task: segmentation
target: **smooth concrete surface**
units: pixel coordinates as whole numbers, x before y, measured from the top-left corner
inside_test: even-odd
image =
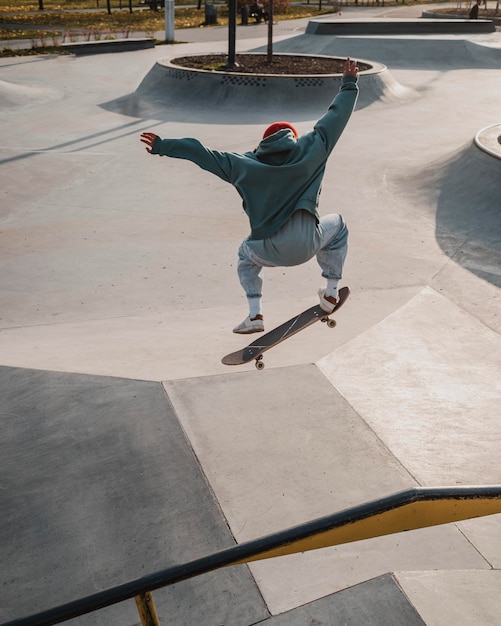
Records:
[[[1,531],[2,595],[0,617],[2,622],[50,608],[230,546],[235,544],[196,458],[159,383],[0,367],[0,385],[2,432],[0,459],[1,491]],[[270,615],[246,565],[222,570],[155,592],[155,603],[163,624],[202,624],[208,614],[212,623],[252,624]],[[138,624],[138,618],[133,599],[70,622],[76,625]]]
[[[385,495],[413,486],[415,481],[379,441],[314,364],[293,367],[275,368],[263,375],[258,370],[211,377],[199,388],[197,379],[186,379],[164,383],[167,393],[211,484],[214,488],[229,524],[238,541],[244,541],[313,519],[363,502],[375,492]],[[343,471],[332,459],[341,457],[345,455]],[[358,467],[355,478],[353,463],[358,466],[362,462],[368,463],[366,469]],[[295,469],[302,458],[304,466],[299,476]],[[364,479],[370,467],[372,481],[368,485]],[[242,492],[240,476],[245,476],[246,489]],[[259,453],[260,463],[254,462]],[[292,381],[302,381],[295,386]]]
[[[296,626],[328,624],[341,624],[348,626],[367,624],[374,626],[421,626],[425,624],[402,591],[393,577],[389,575],[378,577],[304,606],[268,619],[265,623],[271,626]]]
[[[263,108],[242,116],[242,111],[163,104],[143,95],[135,108],[138,86],[161,58],[225,50],[225,28],[182,32],[185,44],[96,56],[0,59],[1,144],[0,149],[0,342],[3,488],[0,492],[2,510],[2,561],[3,619],[137,576],[187,558],[414,485],[501,483],[498,449],[499,357],[501,262],[499,160],[474,144],[478,131],[499,124],[501,35],[421,37],[337,37],[304,35],[307,19],[277,26],[276,51],[358,57],[384,64],[406,98],[380,98],[357,109],[326,167],[320,213],[341,212],[350,227],[350,248],[343,281],[353,292],[333,331],[318,324],[268,353],[266,370],[224,367],[219,358],[246,343],[230,329],[247,314],[236,275],[236,249],[249,228],[237,194],[224,183],[186,162],[150,157],[138,140],[145,129],[166,136],[195,136],[214,148],[242,151],[254,147],[273,114]],[[366,624],[364,611],[374,607],[374,623],[492,624],[499,614],[500,515],[272,560],[212,575],[154,595],[163,623],[215,625],[312,622]],[[321,279],[315,260],[300,267],[265,271],[264,312],[268,329],[315,302]],[[82,625],[131,626],[139,622],[132,602],[76,621]],[[266,26],[238,28],[238,50],[261,51],[266,47]],[[383,17],[420,16],[419,7],[342,9],[344,14]],[[281,111],[303,132],[312,128],[317,114]]]
[[[426,288],[406,305],[380,323],[319,361],[319,367],[343,396],[366,420],[373,430],[405,466],[420,484],[496,484],[501,478],[501,468],[494,461],[501,436],[501,425],[498,414],[501,391],[501,341],[498,334],[430,288]],[[413,331],[418,326],[419,334]]]
[[[371,500],[375,494],[388,495],[414,485],[416,481],[385,444],[315,366],[311,364],[294,368],[274,369],[266,373],[253,371],[227,376],[212,377],[202,386],[197,378],[163,383],[168,395],[212,487],[237,543],[248,540]],[[453,524],[283,558],[251,563],[250,568],[272,614],[277,614],[390,571],[412,569],[431,570],[442,567],[454,569],[481,569],[490,567],[488,563]]]
[[[469,626],[473,624],[492,625],[499,623],[499,604],[492,599],[499,593],[499,585],[501,581],[500,571],[490,572],[450,571],[448,572],[434,572],[398,573],[396,579],[409,600],[417,609],[428,626],[441,626],[447,623],[451,623],[458,626]]]

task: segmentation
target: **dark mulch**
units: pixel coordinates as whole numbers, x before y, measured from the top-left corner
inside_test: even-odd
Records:
[[[303,75],[320,74],[340,74],[344,71],[345,63],[343,59],[274,54],[270,63],[266,54],[236,54],[237,67],[229,68],[227,55],[219,54],[211,55],[196,55],[177,58],[171,61],[173,64],[184,67],[216,71],[227,71],[258,74],[276,74],[280,75],[291,74]],[[359,71],[371,69],[371,66],[363,63],[359,63]]]

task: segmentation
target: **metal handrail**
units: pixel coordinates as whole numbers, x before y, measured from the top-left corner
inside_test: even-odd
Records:
[[[140,612],[150,607],[150,618],[141,618],[144,624],[158,625],[158,618],[153,617],[154,608],[151,591],[227,566],[317,549],[370,538],[488,515],[501,513],[501,486],[467,486],[459,487],[413,488],[298,525],[258,539],[252,540],[183,564],[171,567],[33,615],[5,622],[1,626],[50,626],[135,597]]]

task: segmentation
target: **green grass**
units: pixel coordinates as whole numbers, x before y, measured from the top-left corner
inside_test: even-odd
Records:
[[[23,0],[7,0],[8,4],[0,7],[0,40],[27,39],[32,40],[32,48],[45,49],[57,48],[55,38],[64,36],[65,40],[70,40],[78,33],[84,33],[89,40],[126,37],[135,30],[153,38],[158,31],[162,32],[165,28],[165,17],[163,9],[155,11],[143,7],[139,11],[139,0],[133,2],[134,12],[129,11],[128,0],[112,0],[110,15],[106,9],[106,0],[66,0],[59,2],[52,0],[43,0],[44,11],[39,11],[39,2],[27,2]],[[174,0],[179,4],[185,5],[175,9],[175,29],[202,27],[211,27],[204,24],[205,14],[203,2],[201,10],[196,8],[196,3],[186,9],[187,0]],[[336,5],[329,5],[324,1],[325,10],[319,11],[317,0],[311,0],[311,4],[291,5],[284,11],[275,13],[276,20],[304,18],[337,11]],[[226,4],[218,4],[218,25],[226,25],[228,21],[228,12]],[[360,5],[371,4],[372,0],[360,0]],[[386,5],[395,4],[402,6],[394,0],[386,0]],[[12,52],[4,49],[0,55],[10,54]],[[81,11],[85,9],[94,9],[91,11]],[[21,50],[18,54],[27,54]]]

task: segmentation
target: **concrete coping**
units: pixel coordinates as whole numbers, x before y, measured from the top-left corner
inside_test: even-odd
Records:
[[[90,41],[71,42],[61,44],[61,48],[72,52],[75,54],[91,54],[109,52],[130,51],[155,47],[155,39],[145,37],[143,38],[131,38],[109,39]]]
[[[495,32],[496,28],[492,20],[486,19],[471,20],[467,19],[457,19],[389,18],[325,19],[317,18],[309,21],[305,34],[326,35],[365,35],[384,34],[415,35],[458,34],[465,33],[474,34]]]
[[[343,73],[331,73],[279,74],[271,72],[267,73],[266,72],[258,73],[240,72],[237,70],[209,70],[189,67],[176,63],[177,56],[158,60],[157,63],[166,67],[170,67],[193,73],[200,73],[205,75],[247,78],[256,77],[275,79],[294,79],[307,77],[310,78],[321,77],[319,78],[331,77],[341,79]],[[302,58],[340,60],[345,61],[346,57],[332,56],[333,55],[312,54],[297,52],[283,52],[281,51],[276,53],[277,56]],[[378,73],[387,69],[383,64],[369,60],[357,58],[358,62],[368,66],[368,69],[360,71],[359,76]],[[267,53],[261,52],[245,52],[246,57],[251,55],[265,57]],[[183,55],[183,57],[189,57],[206,56],[203,54],[193,53]],[[219,53],[222,56],[226,56],[227,52]]]
[[[501,160],[501,124],[497,124],[482,129],[477,133],[474,140],[477,147],[495,158]]]
[[[449,20],[462,20],[469,19],[462,15],[456,15],[444,13],[440,13],[429,11],[423,11],[421,15],[422,18],[440,20],[440,19]],[[496,25],[501,25],[501,17],[485,17],[483,18],[479,18],[476,20],[469,20],[472,21],[492,21]]]

